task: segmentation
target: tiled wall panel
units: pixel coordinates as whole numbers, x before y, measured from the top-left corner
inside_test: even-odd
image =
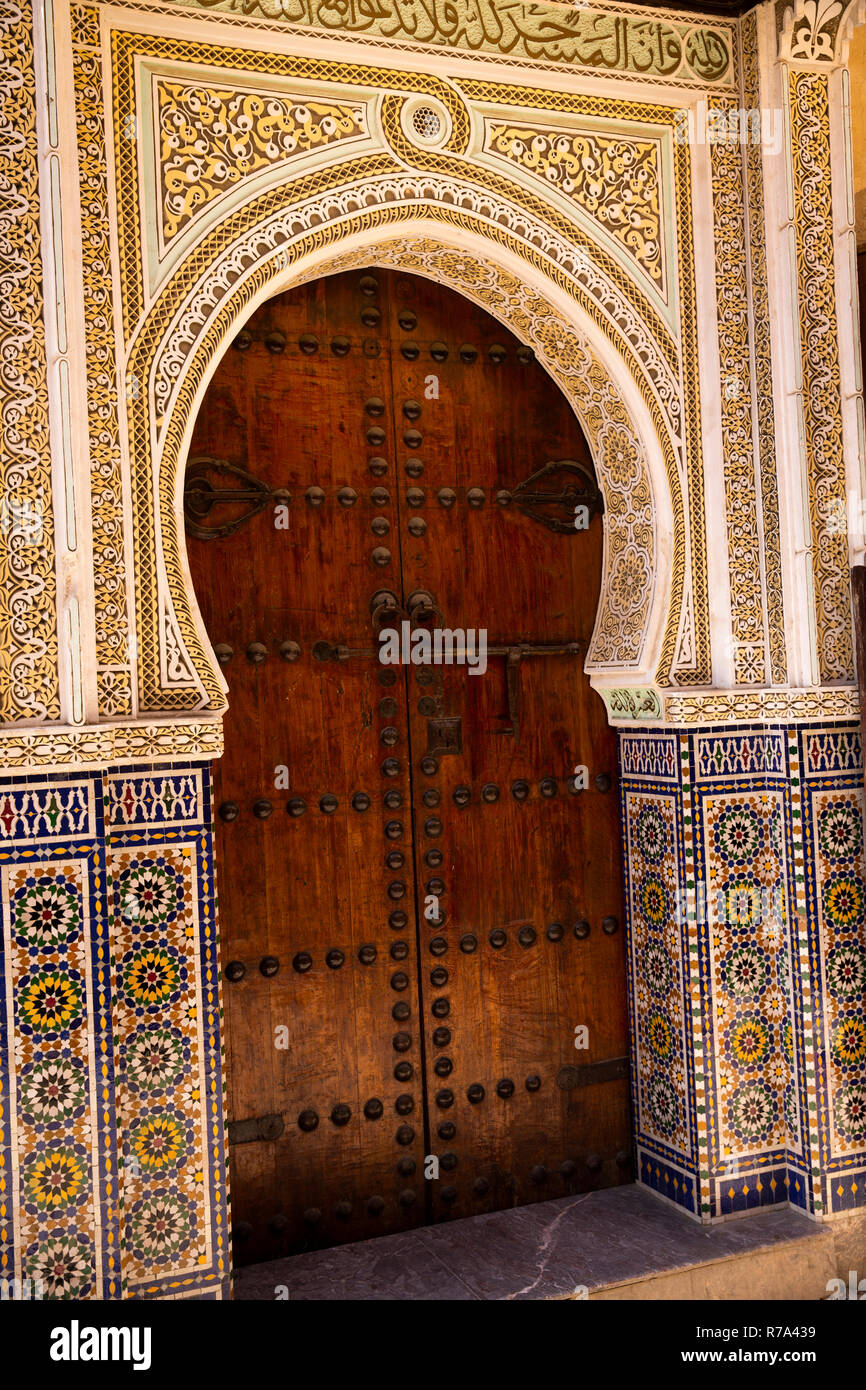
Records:
[[[0,978],[0,1278],[35,1281],[47,1298],[226,1297],[229,1271],[217,926],[208,767],[188,765],[21,779],[0,789],[0,904],[3,950]],[[859,733],[848,725],[815,728],[623,732],[620,747],[633,1087],[639,1179],[698,1218],[711,1219],[787,1201],[819,1214],[862,1206],[866,1189],[866,896]]]
[[[215,904],[208,767],[188,766],[53,778],[31,777],[0,789],[0,905],[3,935],[1,1048],[3,1085],[0,1258],[3,1280],[31,1280],[46,1298],[224,1296],[228,1277],[227,1207]]]
[[[817,728],[713,728],[678,734],[623,732],[621,749],[635,1102],[639,1179],[706,1220],[788,1201],[816,1214],[844,1210],[866,1202],[866,1019],[862,997],[866,970],[866,891],[863,854],[863,786],[859,733],[848,725]]]
[[[814,986],[811,1026],[816,1040],[812,1106],[821,1203],[829,1213],[866,1205],[866,1017],[863,1012],[866,975],[866,893],[863,834],[863,785],[859,734],[851,729],[832,739],[822,728],[800,732],[800,753],[803,776],[803,829],[805,846],[805,892],[810,924],[809,957]]]
[[[105,909],[105,844],[101,779],[81,776],[54,783],[37,776],[0,792],[0,887],[3,934],[2,981],[2,1187],[0,1265],[3,1280],[30,1281],[46,1298],[118,1298],[121,1286],[119,1182],[115,1134],[115,1087],[110,988],[110,947]]]

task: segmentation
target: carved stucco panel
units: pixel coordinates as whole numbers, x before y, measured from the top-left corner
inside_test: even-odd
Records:
[[[142,302],[140,246],[136,234],[140,193],[121,209],[120,250],[124,281],[124,315],[131,337],[127,374],[144,383],[143,400],[127,402],[136,517],[137,614],[145,680],[140,691],[144,709],[222,708],[222,687],[188,618],[183,566],[174,559],[179,542],[173,509],[175,488],[169,447],[177,430],[173,417],[179,386],[197,352],[212,349],[214,325],[239,284],[272,253],[271,275],[295,260],[311,242],[335,249],[353,226],[372,223],[374,206],[385,224],[421,213],[452,229],[482,226],[494,241],[513,247],[576,299],[622,355],[649,407],[665,452],[677,535],[671,589],[674,613],[659,678],[676,667],[676,682],[708,680],[707,603],[705,573],[695,607],[693,564],[706,571],[701,522],[686,516],[684,492],[701,472],[697,400],[691,399],[684,418],[680,356],[665,326],[622,269],[631,254],[623,248],[621,265],[599,254],[586,256],[586,237],[502,176],[479,189],[476,169],[456,164],[469,148],[470,124],[463,95],[437,78],[424,83],[416,73],[410,85],[444,103],[453,129],[445,153],[417,150],[408,140],[400,118],[404,97],[384,96],[381,127],[394,158],[428,165],[426,173],[396,171],[387,154],[348,158],[332,147],[320,149],[315,165],[232,207],[223,217],[206,215],[225,177],[202,181],[195,165],[204,218],[188,253],[172,270],[146,320],[137,320]],[[626,512],[612,501],[610,527],[611,571],[591,657],[599,666],[640,664],[645,652],[646,624],[657,560],[648,541],[654,526],[650,498],[638,486]],[[178,90],[182,44],[120,33],[114,37],[115,89],[121,99],[114,126],[128,119],[134,91],[133,65],[142,50],[152,66],[158,55],[174,63],[171,90],[159,77],[163,123],[168,119],[165,92]],[[368,69],[332,70],[318,62],[303,69],[306,81],[325,75],[342,103],[337,84],[379,81]],[[676,215],[680,226],[689,210],[687,160],[679,160]],[[118,140],[118,180],[125,188],[130,145]],[[268,119],[284,131],[290,110],[284,95]],[[598,435],[599,460],[615,447],[607,431]],[[529,89],[508,89],[508,96],[527,104]],[[486,102],[500,95],[486,82],[478,94]],[[563,105],[563,93],[545,93],[545,105]],[[257,66],[268,71],[274,55],[256,54]],[[688,392],[697,393],[696,369],[688,367]],[[218,56],[238,69],[239,55],[228,50]],[[214,111],[199,82],[195,101]],[[599,108],[609,117],[618,104],[606,98]],[[223,115],[227,86],[206,88],[219,95]],[[152,583],[159,589],[156,604],[143,597]],[[679,294],[691,299],[692,270]],[[647,107],[647,118],[658,122],[662,111]],[[696,329],[693,313],[687,329],[693,342]],[[634,597],[649,584],[648,602]],[[194,207],[185,226],[197,226]],[[213,61],[214,50],[196,55]]]
[[[47,388],[46,347],[42,308],[42,274],[36,120],[36,87],[31,6],[25,0],[19,5],[6,5],[0,15],[0,221],[0,651],[0,722],[60,718],[56,581]]]

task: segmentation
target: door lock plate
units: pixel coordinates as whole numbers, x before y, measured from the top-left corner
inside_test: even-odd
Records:
[[[460,717],[438,717],[428,718],[427,723],[428,745],[425,754],[443,756],[460,754],[462,750],[462,721]]]

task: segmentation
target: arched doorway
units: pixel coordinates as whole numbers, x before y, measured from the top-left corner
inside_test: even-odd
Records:
[[[631,1142],[616,739],[582,669],[595,618],[602,568],[602,525],[590,454],[569,405],[527,348],[480,308],[430,281],[393,271],[361,268],[291,289],[259,307],[218,366],[195,423],[186,478],[187,550],[196,596],[229,686],[225,757],[215,766],[216,850],[222,932],[235,1260],[240,1263],[627,1181]],[[382,632],[399,635],[398,662],[382,663]]]

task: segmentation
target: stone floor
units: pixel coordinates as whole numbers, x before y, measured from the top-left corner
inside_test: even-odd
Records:
[[[828,1272],[832,1274],[830,1232],[789,1208],[770,1210],[705,1227],[636,1184],[474,1217],[240,1269],[235,1275],[235,1300],[274,1300],[278,1285],[287,1287],[289,1299],[311,1301],[399,1300],[490,1301],[572,1299],[576,1297],[642,1298],[821,1297]],[[771,1291],[747,1292],[756,1279]]]

